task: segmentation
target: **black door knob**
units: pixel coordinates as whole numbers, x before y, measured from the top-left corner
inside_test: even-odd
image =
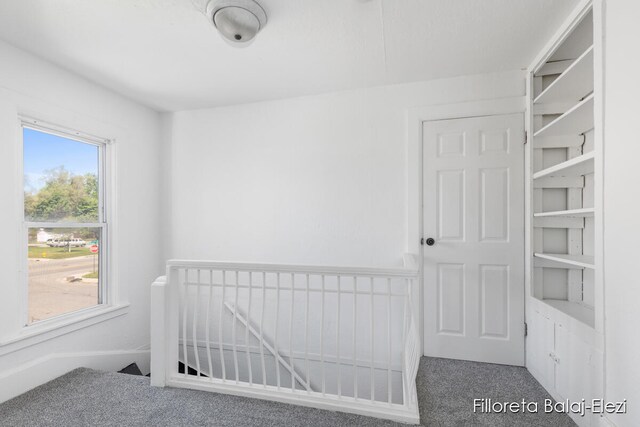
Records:
[[[431,246],[433,246],[435,242],[436,241],[432,238],[427,238],[426,241],[426,245]]]

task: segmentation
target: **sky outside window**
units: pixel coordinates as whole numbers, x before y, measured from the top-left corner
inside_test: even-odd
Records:
[[[57,222],[63,221],[72,222],[98,222],[98,169],[99,147],[86,143],[24,127],[23,132],[24,184],[25,198],[25,220],[30,221]]]
[[[37,192],[46,184],[47,172],[63,167],[73,175],[98,174],[98,147],[93,145],[51,134],[27,128],[23,129],[24,150],[24,158],[25,192]]]

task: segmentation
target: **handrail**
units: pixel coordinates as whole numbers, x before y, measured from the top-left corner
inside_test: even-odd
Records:
[[[263,272],[278,273],[276,272],[307,274],[342,275],[353,275],[371,277],[390,277],[413,278],[417,277],[418,273],[418,269],[406,268],[385,268],[363,267],[329,266],[264,263],[231,262],[223,261],[189,260],[173,259],[167,262],[167,267],[201,268],[205,269],[210,268],[229,271],[258,272]]]

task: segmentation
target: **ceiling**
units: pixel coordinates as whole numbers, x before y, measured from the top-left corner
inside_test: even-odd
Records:
[[[522,68],[527,66],[575,5],[578,0],[259,0],[268,15],[268,25],[247,48],[234,48],[224,41],[191,0],[1,0],[0,5],[0,38],[159,111],[172,111],[237,104],[321,93],[349,89]]]

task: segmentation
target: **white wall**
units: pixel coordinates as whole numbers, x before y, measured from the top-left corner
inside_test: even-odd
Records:
[[[0,42],[0,196],[1,203],[0,222],[4,225],[3,242],[0,249],[0,343],[14,336],[21,330],[19,300],[24,285],[20,279],[19,268],[20,260],[15,245],[22,243],[19,199],[22,183],[19,171],[20,146],[17,114],[22,113],[50,122],[106,137],[116,136],[116,196],[117,211],[114,219],[118,229],[112,241],[118,247],[113,259],[118,271],[113,279],[119,287],[118,302],[131,303],[127,314],[40,344],[0,356],[0,375],[16,368],[25,363],[50,354],[92,352],[136,349],[149,343],[149,287],[154,278],[162,272],[160,251],[161,239],[159,214],[160,200],[160,170],[159,141],[160,119],[158,114],[7,44]]]
[[[172,160],[164,173],[170,173],[171,203],[167,200],[167,229],[171,229],[172,235],[167,252],[167,257],[243,261],[378,266],[401,265],[401,254],[405,251],[406,209],[406,109],[411,107],[524,95],[524,73],[516,71],[399,85],[213,109],[179,112],[165,117],[165,126],[173,132],[168,149]]]
[[[640,283],[638,276],[640,225],[640,192],[637,187],[640,182],[640,169],[637,164],[640,157],[640,139],[638,128],[640,89],[638,82],[638,71],[640,67],[638,52],[640,5],[636,2],[607,1],[605,15],[606,22],[605,41],[605,141],[604,172],[605,214],[604,218],[605,248],[605,332],[606,366],[605,393],[607,400],[629,399],[629,414],[609,417],[618,426],[640,426],[640,333],[637,328],[640,323],[640,311],[637,306],[640,299]]]

